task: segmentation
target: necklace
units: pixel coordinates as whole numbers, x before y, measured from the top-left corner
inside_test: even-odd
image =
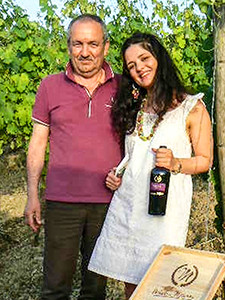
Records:
[[[143,141],[147,141],[151,140],[151,139],[154,135],[157,128],[159,124],[163,119],[163,117],[158,117],[155,121],[152,127],[149,135],[147,136],[145,136],[143,131],[144,119],[143,114],[144,116],[144,106],[146,102],[147,104],[147,100],[148,99],[144,98],[141,105],[140,109],[138,113],[136,124],[136,126],[139,138],[143,140]]]

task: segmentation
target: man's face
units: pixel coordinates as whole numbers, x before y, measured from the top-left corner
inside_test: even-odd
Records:
[[[71,28],[71,35],[69,47],[69,53],[70,57],[74,70],[75,74],[87,78],[89,78],[99,72],[102,67],[104,56],[108,53],[109,43],[108,41],[104,43],[103,32],[102,28],[100,24],[94,21],[90,20],[86,20],[84,21],[78,21],[73,24]]]

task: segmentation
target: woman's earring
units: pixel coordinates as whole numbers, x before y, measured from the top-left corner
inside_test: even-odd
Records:
[[[136,88],[134,84],[131,86],[133,87],[132,94],[134,99],[137,100],[139,96],[140,95],[139,90],[137,87]]]

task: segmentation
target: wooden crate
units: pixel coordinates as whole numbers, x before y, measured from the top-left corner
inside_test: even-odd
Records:
[[[221,283],[225,277],[225,254],[191,249],[189,248],[176,247],[164,245],[139,284],[130,298],[130,300],[169,300],[173,299],[186,300],[207,300],[212,299]]]

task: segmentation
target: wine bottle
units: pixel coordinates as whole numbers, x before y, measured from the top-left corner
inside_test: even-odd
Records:
[[[161,167],[154,167],[151,172],[150,181],[149,203],[149,209],[148,213],[151,215],[165,215],[166,211],[167,200],[168,192],[170,177],[170,172],[168,169]],[[160,148],[166,148],[166,146],[160,146]]]

